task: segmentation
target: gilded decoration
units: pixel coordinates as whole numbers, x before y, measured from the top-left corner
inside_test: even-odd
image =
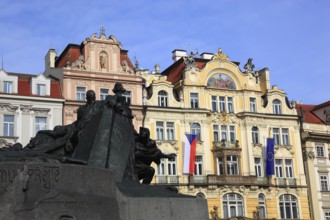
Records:
[[[225,54],[224,55],[221,48],[219,48],[218,51],[218,53],[213,56],[213,60],[225,60],[229,61],[229,57]]]
[[[210,87],[222,89],[236,89],[236,85],[232,78],[225,74],[218,73],[213,75],[208,79],[207,86],[208,87]]]

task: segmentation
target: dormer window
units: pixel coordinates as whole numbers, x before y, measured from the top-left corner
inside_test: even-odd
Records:
[[[44,84],[37,84],[37,95],[40,96],[45,96],[46,94],[46,85]]]
[[[167,92],[162,90],[163,91],[159,91],[158,94],[158,106],[165,107],[167,107]]]
[[[4,88],[3,92],[6,93],[12,93],[13,91],[13,83],[10,81],[4,81],[3,84],[3,88]]]
[[[274,100],[273,101],[273,113],[277,115],[278,115],[282,114],[281,107],[281,101],[277,99],[276,99]]]

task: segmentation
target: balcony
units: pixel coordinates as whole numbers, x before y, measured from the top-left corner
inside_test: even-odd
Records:
[[[275,185],[280,186],[296,186],[297,184],[297,180],[294,178],[275,178]]]
[[[178,184],[179,182],[179,176],[167,176],[169,175],[165,176],[166,175],[162,176],[155,176],[155,180],[157,184]]]
[[[239,148],[239,142],[238,140],[234,141],[225,141],[224,140],[220,141],[221,142],[217,141],[213,142],[213,148]]]
[[[189,184],[193,184],[191,185],[197,184],[218,185],[238,185],[236,184],[245,185],[269,185],[269,183],[268,178],[264,177],[247,176],[231,175],[222,176],[218,175],[209,175],[205,176],[189,176]]]

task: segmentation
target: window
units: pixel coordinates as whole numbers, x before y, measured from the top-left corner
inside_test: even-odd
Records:
[[[287,178],[293,178],[294,176],[293,167],[293,163],[292,159],[285,159],[285,163],[286,175]]]
[[[259,194],[258,199],[259,214],[259,218],[263,219],[266,218],[266,200],[264,194]]]
[[[156,124],[156,130],[157,140],[164,140],[164,122],[161,122],[157,121]]]
[[[235,131],[235,126],[229,126],[230,131],[229,129],[230,136],[230,140],[233,144],[236,140]]]
[[[217,125],[213,125],[213,134],[214,140],[213,138],[214,142],[219,142],[219,126]]]
[[[198,93],[190,93],[190,96],[191,108],[198,108]]]
[[[41,96],[45,96],[46,94],[46,85],[44,84],[37,84],[37,95]]]
[[[160,161],[159,165],[157,165],[157,175],[159,176],[163,176],[167,175],[172,176],[176,176],[177,174],[176,158],[172,159],[168,159],[162,158]],[[166,168],[167,166],[167,170]]]
[[[243,201],[243,197],[238,194],[234,193],[230,193],[223,196],[223,214],[224,218],[228,218],[238,216],[244,216]]]
[[[282,128],[282,141],[283,145],[290,145],[289,136],[289,132],[288,128]]]
[[[227,97],[228,111],[229,113],[233,113],[234,111],[233,97]]]
[[[250,111],[252,112],[256,112],[256,98],[250,98]]]
[[[324,220],[330,220],[330,212],[325,212],[324,215],[325,213],[325,217],[326,219]]]
[[[282,219],[298,219],[298,206],[296,197],[292,195],[288,194],[283,194],[285,195],[280,196],[279,201],[280,210],[280,214]]]
[[[174,122],[167,122],[166,125],[167,136],[167,140],[174,140]]]
[[[123,95],[125,98],[126,103],[129,105],[131,104],[131,91],[125,91],[123,94]]]
[[[176,168],[176,158],[172,158],[174,159],[168,159],[168,175],[173,176],[177,175]]]
[[[100,89],[100,100],[105,100],[107,95],[108,95],[109,91],[109,89]]]
[[[280,145],[280,139],[279,128],[273,128],[273,132],[274,144],[276,145]]]
[[[325,157],[325,155],[324,146],[319,144],[317,144],[316,147],[316,156],[319,157]]]
[[[219,104],[220,112],[225,112],[226,110],[226,108],[225,97],[221,96],[219,98]]]
[[[163,91],[159,91],[158,94],[158,106],[165,107],[169,106],[168,105],[168,103],[167,92],[162,90]]]
[[[223,158],[222,157],[218,157],[217,160],[217,166],[218,164],[217,169],[217,174],[220,175],[224,175],[224,169]]]
[[[200,176],[203,175],[202,166],[203,168],[202,157],[203,156],[196,156],[195,161],[195,170],[194,175]]]
[[[76,90],[76,99],[82,101],[84,101],[86,97],[85,96],[86,90],[85,92],[86,88],[84,87],[77,87]]]
[[[157,166],[157,174],[160,176],[164,176],[165,174],[165,158],[161,158],[160,162]]]
[[[216,112],[217,110],[217,96],[211,96],[211,108],[212,112]]]
[[[231,125],[229,126],[225,125],[221,125],[221,140],[219,141],[226,141],[224,142],[228,141],[228,133],[229,135],[229,140],[231,143],[235,143],[236,139],[235,126]]]
[[[12,93],[13,92],[13,88],[12,87],[13,83],[9,81],[4,81],[3,84],[3,92],[6,93]]]
[[[282,114],[281,109],[281,101],[277,99],[276,99],[274,100],[273,101],[273,113],[278,115],[281,114]]]
[[[263,176],[262,167],[262,162],[261,158],[254,158],[255,168],[256,175],[257,177],[261,177]]]
[[[14,115],[4,115],[3,126],[3,136],[14,136]]]
[[[35,117],[35,135],[38,131],[42,130],[46,130],[47,128],[47,118],[45,117]]]
[[[230,175],[239,175],[238,162],[238,156],[234,155],[229,155],[226,157],[227,167],[227,174]]]
[[[252,140],[253,144],[258,144],[259,142],[259,131],[258,127],[252,127]]]
[[[225,125],[221,125],[221,141],[227,141],[227,126]]]
[[[283,178],[283,170],[282,159],[275,159],[275,176],[278,178]]]
[[[321,191],[328,191],[328,179],[326,175],[321,175],[320,178]]]
[[[197,141],[201,141],[201,137],[200,132],[201,131],[200,126],[198,123],[193,123],[191,126],[191,134],[193,134],[197,135]]]

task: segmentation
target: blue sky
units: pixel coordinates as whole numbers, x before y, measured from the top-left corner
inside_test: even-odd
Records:
[[[305,104],[317,104],[330,100],[329,92],[330,74],[330,1],[324,0],[176,0],[137,0],[81,1],[58,0],[54,1],[36,0],[23,1],[19,0],[0,0],[0,53],[3,57],[3,66],[6,71],[37,74],[44,71],[44,57],[49,48],[55,48],[59,56],[68,43],[79,44],[94,33],[99,33],[100,27],[104,26],[107,36],[114,35],[129,52],[131,59],[135,56],[143,69],[153,69],[157,62],[163,70],[172,63],[171,52],[175,49],[183,49],[189,51],[194,51],[216,53],[219,47],[233,60],[241,63],[241,70],[248,58],[252,58],[257,70],[268,66],[270,70],[271,85],[276,85],[287,93],[290,100],[300,100]]]

